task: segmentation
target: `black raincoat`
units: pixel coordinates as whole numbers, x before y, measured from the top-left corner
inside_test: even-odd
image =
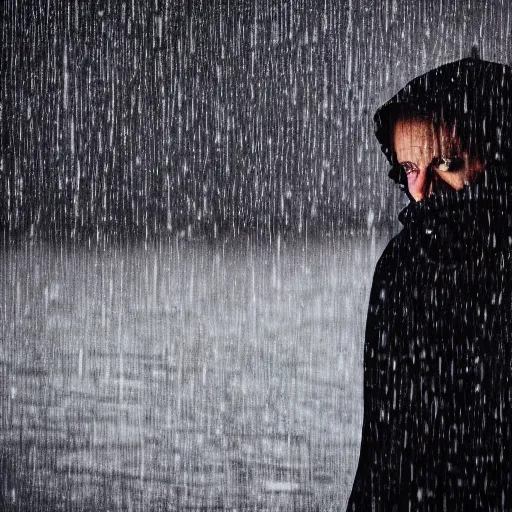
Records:
[[[360,460],[348,506],[348,511],[485,510],[512,510],[512,257],[512,184],[504,165],[489,166],[476,183],[459,190],[434,194],[419,202],[412,202],[399,215],[404,228],[388,245],[377,265],[372,288],[367,323],[364,356],[364,415]]]

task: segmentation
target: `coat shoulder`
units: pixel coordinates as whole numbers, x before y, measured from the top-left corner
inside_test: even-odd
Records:
[[[396,314],[403,309],[401,305],[403,299],[404,285],[406,281],[404,261],[407,257],[408,246],[403,231],[390,240],[379,259],[374,272],[370,294],[366,328],[366,341],[371,344],[375,344],[381,330],[385,330],[396,321]]]
[[[397,270],[400,265],[400,262],[404,260],[408,251],[407,245],[405,241],[404,231],[402,230],[389,241],[383,252],[377,262],[374,274],[374,285],[377,280],[383,280],[388,282],[392,278],[392,274]]]

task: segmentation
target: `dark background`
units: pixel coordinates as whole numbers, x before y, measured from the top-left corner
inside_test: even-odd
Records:
[[[508,2],[359,1],[192,1],[18,2],[7,0],[2,7],[1,47],[2,203],[0,210],[0,223],[10,233],[30,232],[96,238],[106,233],[143,238],[165,233],[185,233],[192,236],[226,233],[284,231],[300,234],[309,228],[318,233],[365,228],[389,229],[393,224],[399,200],[386,181],[386,164],[373,138],[372,115],[377,107],[414,76],[440,64],[469,55],[472,45],[478,45],[482,58],[510,61],[510,7]]]

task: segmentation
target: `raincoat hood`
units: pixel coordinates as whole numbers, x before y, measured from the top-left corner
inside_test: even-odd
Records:
[[[487,156],[487,161],[508,161],[512,152],[512,69],[507,65],[486,61],[474,57],[470,57],[440,66],[414,79],[377,110],[374,116],[375,134],[388,161],[393,164],[393,149],[391,143],[393,124],[396,116],[402,112],[429,118],[436,122],[443,122],[449,125],[456,123],[460,133],[466,133],[466,138],[474,149]]]

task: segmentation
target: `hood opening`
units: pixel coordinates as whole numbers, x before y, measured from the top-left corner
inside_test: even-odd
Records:
[[[398,117],[417,117],[429,119],[436,123],[445,123],[450,126],[455,125],[462,141],[463,149],[482,157],[487,162],[510,162],[512,154],[512,69],[507,65],[481,60],[475,57],[470,57],[443,65],[415,78],[376,111],[374,116],[375,134],[388,161],[392,166],[395,162],[391,139],[394,123]],[[390,178],[397,182],[397,177],[390,173]]]

